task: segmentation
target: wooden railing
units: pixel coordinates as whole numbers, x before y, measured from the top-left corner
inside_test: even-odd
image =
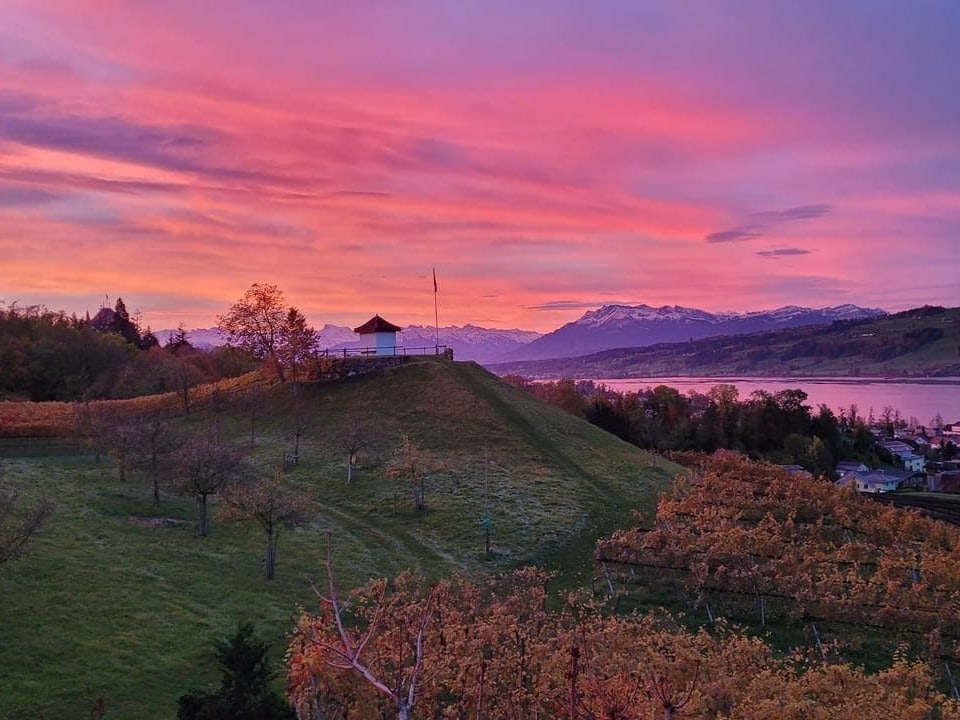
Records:
[[[406,346],[395,346],[389,347],[325,349],[319,353],[319,357],[374,357],[403,356],[442,355],[447,349],[447,345],[437,344],[439,345],[410,347]]]

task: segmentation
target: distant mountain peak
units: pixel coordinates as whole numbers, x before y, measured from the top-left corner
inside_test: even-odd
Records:
[[[530,343],[513,354],[512,359],[542,359],[578,356],[620,347],[640,347],[666,342],[679,342],[712,336],[741,334],[781,328],[825,324],[838,320],[864,319],[885,315],[885,311],[859,307],[851,304],[817,309],[788,305],[776,309],[743,313],[733,312],[714,313],[699,309],[675,305],[655,307],[645,304],[634,305],[612,304],[589,311],[578,319]]]

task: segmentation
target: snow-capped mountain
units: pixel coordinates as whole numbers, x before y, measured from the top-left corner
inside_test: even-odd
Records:
[[[439,344],[453,349],[455,359],[472,360],[484,364],[508,361],[572,357],[614,348],[639,347],[666,342],[680,342],[714,336],[739,334],[828,323],[838,320],[866,319],[885,315],[885,311],[849,305],[817,309],[789,306],[767,311],[715,313],[679,306],[652,307],[642,304],[637,306],[610,305],[585,313],[581,318],[545,335],[531,331],[481,328],[473,325],[439,327]],[[328,324],[319,329],[321,349],[336,350],[360,346],[359,339],[351,327]],[[398,335],[397,344],[407,348],[433,348],[437,343],[437,330],[431,326],[409,325]],[[226,339],[215,329],[188,330],[187,338],[196,348],[207,349],[224,344]],[[155,333],[161,344],[165,344],[173,330],[162,330]]]
[[[439,344],[451,348],[456,360],[471,360],[481,363],[493,362],[502,359],[518,349],[540,337],[540,333],[515,329],[506,330],[484,328],[468,324],[464,326],[439,327]],[[418,348],[433,348],[437,343],[437,328],[410,324],[398,333],[397,344],[414,351]],[[321,333],[321,348],[333,350],[360,346],[358,337],[351,329],[327,325]],[[335,343],[327,344],[327,337],[337,339]],[[326,328],[331,328],[329,334]]]
[[[510,360],[528,360],[579,356],[614,348],[639,347],[668,342],[680,342],[714,336],[741,334],[786,328],[830,323],[839,320],[865,319],[885,315],[885,311],[849,305],[817,309],[789,306],[767,311],[716,313],[679,306],[664,306],[656,308],[642,304],[637,306],[610,305],[585,313],[581,318],[545,335],[512,353]]]
[[[323,326],[319,331],[320,341],[319,349],[340,348],[349,346],[356,343],[358,337],[351,327],[333,325],[328,323]]]
[[[502,359],[523,346],[541,337],[541,333],[516,329],[489,329],[467,324],[463,326],[439,327],[439,344],[453,349],[455,358],[459,360],[472,360],[482,363],[494,362]],[[359,337],[351,327],[326,324],[318,330],[320,338],[319,348],[332,350],[359,347]],[[397,344],[408,349],[434,347],[437,343],[437,331],[434,327],[415,325],[409,325],[398,335]],[[186,334],[189,342],[198,349],[209,349],[226,343],[226,339],[216,328],[188,330]],[[176,330],[161,330],[154,333],[162,345],[166,344]]]

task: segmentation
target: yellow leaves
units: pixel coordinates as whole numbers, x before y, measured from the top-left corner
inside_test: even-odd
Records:
[[[710,632],[685,630],[670,617],[647,615],[613,618],[570,597],[562,612],[547,611],[541,603],[545,577],[540,571],[526,570],[506,578],[504,582],[463,583],[430,589],[409,575],[372,583],[349,596],[356,638],[365,632],[377,606],[382,604],[381,627],[366,649],[372,666],[380,675],[410,667],[411,656],[401,650],[432,591],[436,610],[427,632],[422,679],[416,698],[417,717],[481,717],[491,720],[525,717],[568,717],[573,702],[576,716],[587,720],[661,718],[668,705],[675,708],[686,699],[689,704],[673,716],[710,719],[833,720],[838,717],[920,720],[939,707],[943,719],[960,720],[955,705],[936,691],[928,668],[899,654],[890,668],[873,676],[849,664],[815,662],[803,656],[782,658],[760,639],[719,624]],[[380,715],[386,707],[373,689],[331,661],[328,645],[338,637],[331,612],[300,615],[287,656],[289,696],[300,707],[341,707],[344,720],[359,720]],[[385,603],[381,594],[390,588]]]
[[[938,627],[956,628],[960,623],[960,531],[912,513],[888,508],[852,493],[838,492],[831,484],[787,476],[776,466],[750,462],[731,452],[708,458],[698,457],[698,470],[688,479],[679,479],[671,492],[660,499],[654,528],[642,531],[637,527],[598,541],[596,556],[616,572],[616,566],[683,569],[690,596],[708,601],[713,593],[781,598],[793,604],[792,614],[809,613],[841,621],[929,631]]]

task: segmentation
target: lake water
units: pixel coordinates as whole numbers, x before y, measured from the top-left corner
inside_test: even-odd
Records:
[[[945,423],[960,421],[960,377],[935,378],[912,380],[869,378],[846,379],[826,378],[707,378],[675,377],[667,378],[594,379],[594,382],[618,391],[635,392],[640,389],[664,385],[675,388],[685,395],[691,390],[706,394],[713,386],[723,383],[737,386],[741,402],[757,389],[773,393],[786,389],[801,389],[808,394],[807,402],[814,410],[822,402],[836,412],[855,404],[861,417],[868,417],[871,410],[879,417],[884,407],[890,406],[900,411],[901,417],[906,420],[915,417],[922,424],[928,424],[938,412]]]

